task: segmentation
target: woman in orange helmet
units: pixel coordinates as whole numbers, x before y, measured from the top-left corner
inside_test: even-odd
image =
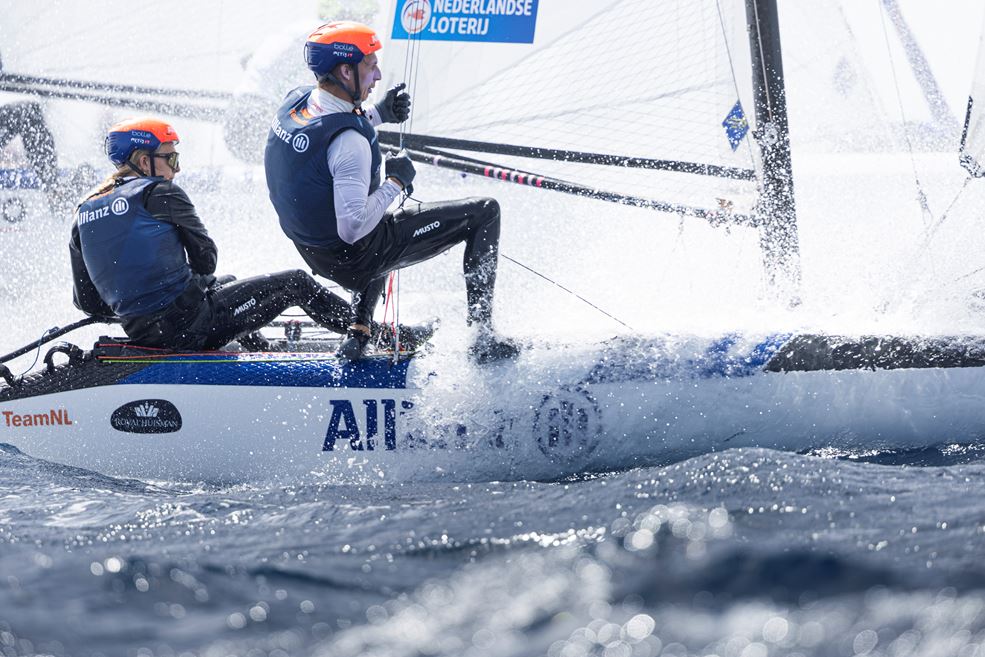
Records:
[[[346,331],[349,305],[298,269],[218,284],[214,275],[218,251],[185,192],[173,180],[179,169],[178,136],[171,124],[155,119],[127,120],[110,128],[104,148],[117,170],[79,204],[73,224],[70,247],[76,305],[88,315],[119,319],[129,338],[142,345],[179,349],[216,349],[265,325],[291,306],[298,306],[323,327],[339,333]]]

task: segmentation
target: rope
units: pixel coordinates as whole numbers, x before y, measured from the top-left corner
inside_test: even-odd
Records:
[[[512,258],[505,254],[499,253],[503,258],[536,275],[575,297],[593,308],[602,314],[634,332],[636,330],[627,324],[580,295],[550,278],[526,265]]]
[[[392,328],[394,343],[393,364],[397,364],[399,359],[400,347],[400,325],[399,321],[400,291],[400,270],[396,270],[395,274],[391,273],[390,281],[393,282],[394,278],[396,279],[396,294],[394,297],[394,307],[393,328]]]
[[[969,174],[965,179],[962,185],[942,215],[928,228],[923,245],[924,248],[928,246],[930,242],[935,235],[937,230],[943,223],[956,203],[967,187],[972,178]]]
[[[903,127],[903,133],[906,143],[914,179],[917,190],[917,199],[923,213],[923,221],[926,229],[928,217],[933,222],[933,214],[929,206],[928,200],[919,177],[914,155],[914,150],[907,126],[907,121],[894,60],[892,53],[885,17],[885,11],[879,10],[887,54],[890,64],[897,102]]]
[[[735,92],[737,101],[741,104],[741,97],[733,59],[729,42],[729,37],[726,27],[720,1],[716,0],[716,7],[718,12],[719,22],[722,31],[723,43],[729,64],[729,68],[732,78],[733,88]],[[753,143],[751,139],[744,139],[746,148],[751,162],[755,161],[753,150]],[[759,170],[754,172],[758,181],[761,179]],[[767,84],[766,94],[768,98],[769,93],[769,89]],[[757,34],[758,32],[758,7],[757,10]],[[760,46],[760,56],[763,56],[761,44]],[[746,119],[748,123],[748,117]]]
[[[393,316],[391,322],[391,333],[394,341],[393,364],[398,363],[400,348],[399,304],[400,288],[400,272],[398,270],[389,274],[383,320],[385,325],[388,310],[393,299]],[[407,85],[406,89],[412,100],[416,94],[417,76],[420,68],[419,63],[422,39],[418,36],[422,31],[418,31],[414,34],[409,34],[405,44],[403,80]],[[413,119],[413,111],[407,121],[401,122],[398,126],[399,150],[403,150],[405,134],[411,131]],[[408,199],[412,198],[410,193],[404,188],[398,208],[402,208]],[[396,280],[396,292],[394,295],[394,280]]]
[[[383,315],[381,323],[383,326],[387,326],[387,318],[390,314],[391,302],[393,299],[393,290],[394,272],[389,272],[387,285]],[[377,338],[377,347],[382,345],[383,332],[381,331]],[[392,332],[394,329],[395,319],[390,322]]]

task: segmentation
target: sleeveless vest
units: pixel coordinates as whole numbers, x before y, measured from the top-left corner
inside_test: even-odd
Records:
[[[154,313],[168,306],[184,291],[193,275],[175,225],[155,219],[143,205],[143,193],[151,185],[161,182],[163,178],[138,178],[124,182],[107,194],[89,198],[80,205],[76,213],[83,259],[95,287],[103,301],[122,319]]]
[[[278,216],[282,229],[296,244],[325,248],[345,248],[350,246],[339,237],[334,202],[333,180],[327,164],[327,151],[333,139],[347,129],[355,130],[369,141],[372,155],[370,194],[379,187],[382,158],[378,145],[376,132],[369,120],[354,113],[334,113],[312,118],[305,109],[313,87],[300,87],[289,94],[278,112],[269,132],[265,153],[265,170],[269,196]]]

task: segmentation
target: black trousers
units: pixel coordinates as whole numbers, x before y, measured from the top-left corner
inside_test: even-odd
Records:
[[[0,150],[17,135],[21,136],[26,156],[39,179],[43,191],[50,192],[57,186],[57,158],[53,136],[45,122],[41,106],[35,102],[17,102],[0,107]]]
[[[238,338],[261,328],[292,306],[301,307],[314,321],[337,333],[344,333],[348,325],[350,307],[343,299],[323,287],[302,270],[290,270],[233,281],[226,284],[207,287],[210,277],[197,277],[173,304],[160,313],[124,321],[123,326],[128,336],[138,344],[176,349],[217,349]]]
[[[351,247],[336,250],[296,245],[303,258],[316,274],[334,281],[353,292],[352,322],[369,326],[388,272],[427,260],[460,243],[465,243],[463,266],[466,283],[469,322],[490,323],[496,276],[500,227],[500,209],[496,199],[475,197],[459,200],[429,203],[408,204],[392,214],[388,213],[371,233]]]

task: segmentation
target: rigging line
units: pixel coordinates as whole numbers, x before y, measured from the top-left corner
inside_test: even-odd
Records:
[[[421,68],[420,57],[422,48],[420,39],[418,39],[414,58],[413,73],[413,79],[410,85],[416,94],[418,76]],[[414,116],[412,113],[406,122],[408,131],[413,131],[413,126]]]
[[[962,185],[950,203],[940,217],[929,227],[923,244],[923,248],[927,247],[932,239],[935,235],[937,230],[948,216],[951,210],[965,190],[973,177],[969,175],[965,179]]]
[[[537,271],[509,256],[504,253],[500,252],[500,256],[509,261],[545,280],[582,301],[604,315],[610,318],[630,330],[636,332],[635,329],[627,324],[575,292]]]
[[[88,317],[61,328],[57,327],[51,327],[43,334],[42,338],[23,347],[0,357],[0,363],[6,362],[32,351],[36,347],[40,348],[40,346],[54,339],[84,326],[96,323],[114,324],[118,322],[112,320],[102,319],[94,317]]]
[[[417,82],[419,73],[421,66],[421,57],[423,41],[422,37],[423,29],[418,31],[415,36],[413,49],[411,57],[411,68],[406,81],[410,89],[412,96],[416,94],[418,86]],[[407,121],[401,124],[407,132],[412,132],[412,128],[414,119],[414,113],[412,112]]]
[[[393,363],[395,366],[400,359],[400,271],[398,268],[397,273],[397,293],[393,298]]]
[[[882,28],[896,94],[896,98],[902,122],[902,127],[917,191],[917,199],[922,209],[925,230],[927,226],[926,218],[929,217],[932,222],[934,217],[919,177],[912,144],[907,126],[907,120],[898,79],[887,28],[886,26],[885,11],[879,9]]]
[[[985,270],[985,265],[977,268],[972,271],[958,277],[953,280],[952,284],[959,282],[963,280],[971,277]]]
[[[182,102],[145,101],[138,98],[123,98],[76,92],[48,90],[43,90],[17,85],[6,84],[0,79],[0,91],[5,91],[51,98],[81,101],[140,110],[159,112],[172,115],[203,120],[218,120],[224,111],[220,106],[213,107]]]
[[[400,81],[406,83],[409,77],[409,68],[411,59],[410,54],[412,35],[408,34],[405,43],[403,67],[403,75]],[[403,122],[398,126],[399,140],[399,149],[403,148],[404,131],[405,133]],[[396,17],[396,12],[397,2],[394,2],[391,14],[395,16],[394,21],[398,20]],[[412,90],[407,90],[412,93]]]
[[[33,86],[41,88],[46,87],[80,89],[86,92],[100,92],[117,94],[152,95],[168,97],[181,96],[187,96],[199,99],[215,99],[225,101],[232,100],[233,94],[226,92],[217,92],[204,89],[189,89],[161,87],[155,87],[127,84],[111,83],[78,79],[60,78],[21,74],[0,72],[0,80],[11,83]]]
[[[762,44],[763,40],[761,34],[761,23],[758,12],[758,2],[752,0],[753,9],[755,16],[757,40],[757,47],[759,51],[760,61],[763,77],[764,91],[766,98],[766,104],[771,122],[774,115],[771,94],[770,82],[765,64],[765,55]]]
[[[739,90],[735,66],[730,47],[728,33],[726,29],[725,21],[721,7],[721,0],[715,0],[722,32],[723,41],[729,64],[729,68],[732,75],[732,81],[737,99],[741,106],[741,95]],[[745,139],[745,144],[749,156],[754,165],[753,171],[756,173],[755,168],[755,158],[751,139]]]

